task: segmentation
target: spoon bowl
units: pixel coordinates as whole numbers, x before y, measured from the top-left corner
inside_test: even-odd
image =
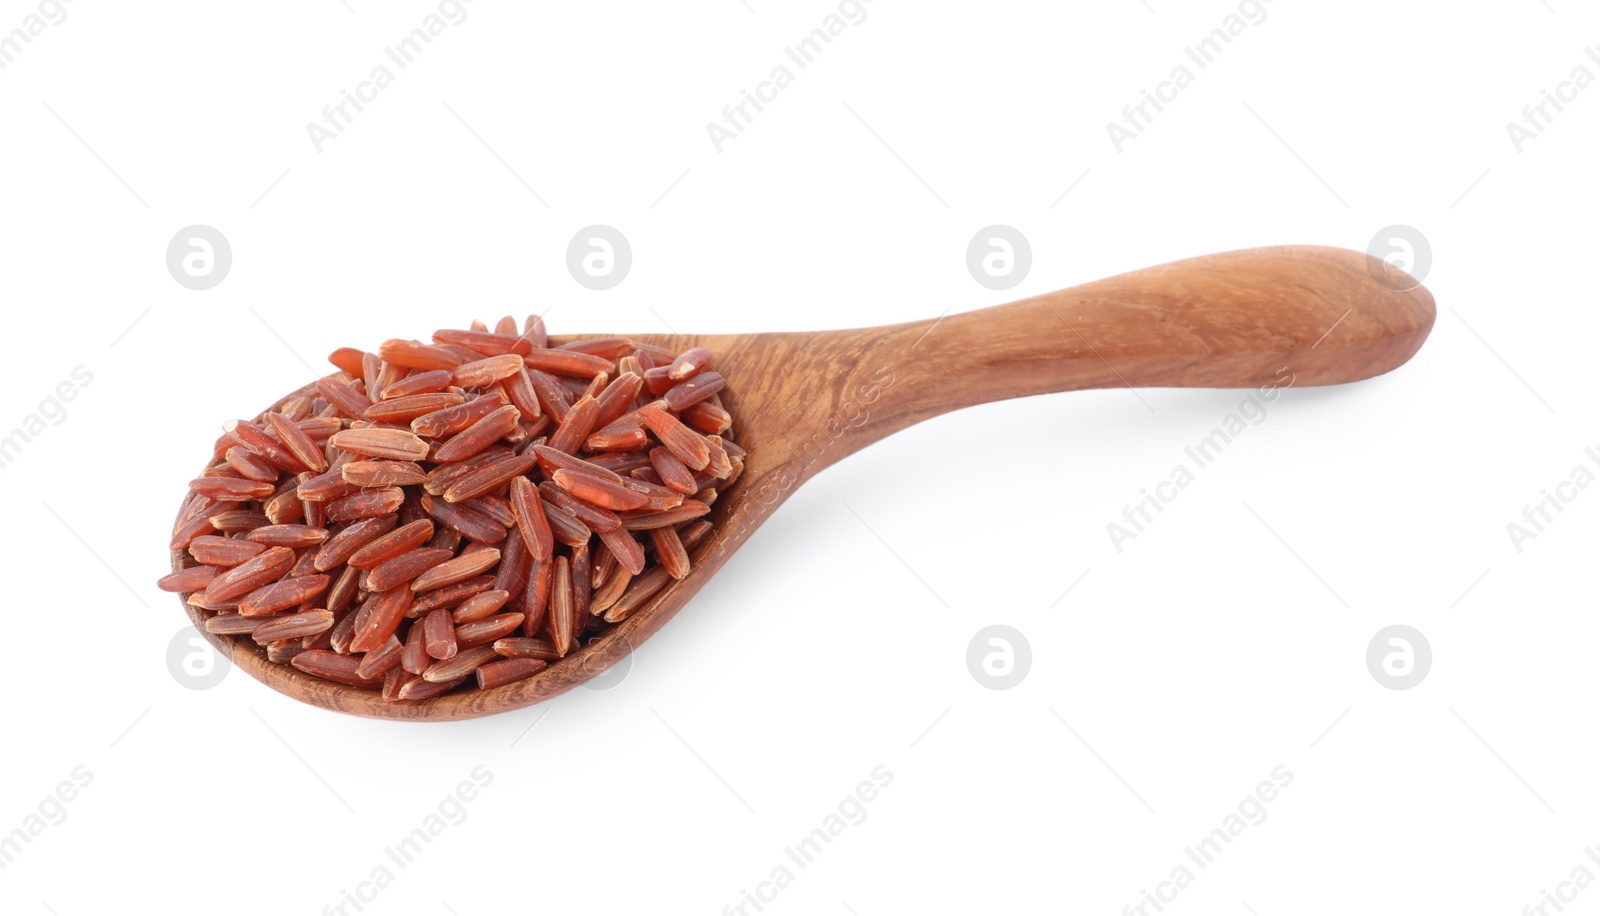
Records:
[[[366,717],[409,720],[458,720],[518,709],[551,698],[604,672],[666,624],[799,486],[824,468],[891,433],[945,412],[991,401],[1059,391],[1120,387],[1242,388],[1333,385],[1366,379],[1396,369],[1419,349],[1435,322],[1435,303],[1426,289],[1370,255],[1336,248],[1294,246],[1253,249],[1184,260],[997,307],[886,327],[820,332],[714,335],[630,335],[677,353],[697,345],[710,349],[728,385],[720,397],[733,418],[736,440],[748,453],[743,474],[720,494],[709,516],[714,531],[691,557],[693,569],[637,611],[530,678],[489,690],[457,691],[426,700],[386,701],[375,691],[345,687],[269,661],[250,639],[205,633],[205,611],[185,604],[190,619],[233,664],[274,689],[315,706]],[[173,571],[186,566],[186,552],[174,550]]]

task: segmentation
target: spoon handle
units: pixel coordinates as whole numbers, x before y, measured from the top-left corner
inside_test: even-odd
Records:
[[[1401,366],[1420,348],[1435,320],[1434,298],[1413,279],[1368,254],[1335,248],[1297,246],[1252,249],[1183,260],[996,307],[897,326],[843,332],[831,343],[857,355],[845,377],[845,410],[853,397],[860,409],[843,414],[839,457],[916,422],[955,409],[996,400],[1068,390],[1120,387],[1240,388],[1331,385],[1370,378]]]

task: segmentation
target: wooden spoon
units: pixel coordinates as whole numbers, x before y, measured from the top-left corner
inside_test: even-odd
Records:
[[[292,667],[270,663],[250,640],[206,634],[237,666],[278,691],[317,706],[369,717],[414,720],[456,720],[521,708],[560,694],[604,671],[666,624],[795,489],[825,467],[898,430],[942,413],[990,401],[1058,391],[1129,386],[1231,388],[1331,385],[1374,377],[1404,364],[1419,348],[1435,322],[1435,303],[1427,290],[1367,254],[1322,247],[1274,247],[1211,255],[1155,267],[995,308],[892,326],[842,331],[729,335],[635,335],[676,352],[698,345],[708,347],[728,384],[722,400],[734,417],[737,440],[749,453],[744,474],[714,505],[714,534],[696,552],[693,571],[625,620],[530,679],[488,691],[468,690],[419,701],[399,702],[304,675]],[[204,612],[185,606],[195,624],[204,633]],[[184,551],[173,552],[174,571],[184,566]]]

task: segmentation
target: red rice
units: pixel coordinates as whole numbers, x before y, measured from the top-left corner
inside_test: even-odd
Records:
[[[193,495],[173,531],[171,549],[185,551],[185,567],[157,582],[206,614],[205,628],[312,676],[402,702],[440,695],[466,683],[487,690],[532,677],[578,648],[595,628],[623,621],[692,569],[690,557],[711,538],[710,503],[744,468],[745,451],[728,438],[732,421],[719,396],[727,384],[704,347],[675,353],[620,337],[592,338],[551,348],[542,321],[531,315],[519,334],[514,320],[435,332],[431,343],[391,338],[372,353],[344,347],[328,357],[336,369],[306,394],[289,396],[255,422],[229,421],[214,446],[211,464],[189,484]]]

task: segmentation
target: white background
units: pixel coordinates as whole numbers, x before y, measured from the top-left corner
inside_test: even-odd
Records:
[[[773,0],[537,5],[478,0],[319,154],[305,132],[437,6],[355,0],[140,5],[77,0],[0,73],[4,177],[0,272],[7,325],[0,431],[21,423],[80,364],[94,379],[0,474],[6,516],[1,834],[17,827],[80,764],[94,779],[0,874],[0,911],[65,916],[122,911],[139,899],[170,913],[309,913],[337,904],[477,766],[494,781],[365,911],[450,916],[551,911],[720,913],[786,863],[796,874],[766,912],[877,915],[907,912],[1120,912],[1167,875],[1277,765],[1295,774],[1269,810],[1168,906],[1168,913],[1518,913],[1589,860],[1600,800],[1594,769],[1594,551],[1600,496],[1590,487],[1519,553],[1506,530],[1600,445],[1592,403],[1598,87],[1588,88],[1518,153],[1505,127],[1587,59],[1600,16],[1573,0],[1471,4],[1278,1],[1119,155],[1104,128],[1237,7],[1227,2],[937,3],[878,0],[720,154],[705,131],[836,6]],[[805,486],[673,623],[638,652],[623,684],[485,720],[430,726],[356,720],[300,705],[234,672],[213,690],[190,691],[168,672],[167,647],[185,624],[177,600],[156,590],[174,509],[225,418],[250,414],[308,378],[331,349],[546,308],[555,332],[799,330],[892,323],[981,307],[1191,255],[1266,244],[1317,243],[1361,249],[1396,222],[1427,236],[1439,323],[1420,355],[1393,375],[1335,390],[1291,390],[1120,554],[1105,531],[1239,403],[1234,391],[1075,392],[977,408],[924,423],[853,457]],[[593,222],[617,226],[634,246],[632,274],[608,293],[581,289],[564,269],[567,240]],[[1385,690],[1365,668],[1368,640],[1395,622],[1418,627],[1433,645],[1433,671],[1414,690]],[[965,271],[967,241],[995,222],[1029,237],[1035,265],[1014,291],[983,290]],[[216,289],[193,293],[166,273],[167,241],[198,222],[232,241],[233,270]],[[1026,634],[1034,665],[1020,687],[993,692],[967,673],[967,641],[996,622]],[[783,856],[880,764],[894,780],[808,869]],[[19,26],[37,3],[3,0],[0,31]],[[1587,889],[1573,912],[1596,911],[1600,888]]]

